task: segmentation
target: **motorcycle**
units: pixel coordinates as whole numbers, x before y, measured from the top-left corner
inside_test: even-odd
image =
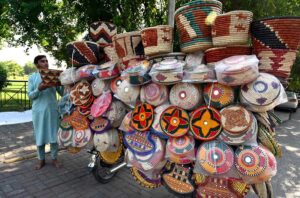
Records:
[[[125,161],[124,163],[124,158],[123,156],[119,159],[117,163],[112,165],[110,164],[105,163],[103,160],[101,160],[100,152],[98,151],[94,148],[91,148],[93,149],[86,151],[91,155],[88,166],[89,172],[91,172],[95,178],[98,182],[104,184],[110,182],[120,169],[126,166],[127,165]]]

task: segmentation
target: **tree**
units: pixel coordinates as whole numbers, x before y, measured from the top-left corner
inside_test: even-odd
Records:
[[[75,1],[71,0],[2,0],[0,4],[0,12],[1,16],[0,27],[0,38],[5,38],[11,45],[20,45],[29,46],[36,44],[40,46],[46,51],[51,53],[58,60],[66,60],[65,45],[69,42],[76,40],[79,35],[88,30],[88,25],[95,21],[102,20],[114,22],[118,27],[120,32],[137,30],[145,26],[150,26],[167,23],[167,0],[79,0]],[[261,0],[221,0],[223,3],[223,11],[229,11],[239,9],[251,10],[254,14],[254,19],[259,19],[263,17],[289,15],[300,16],[300,5],[299,0],[266,0],[262,2]],[[187,0],[176,0],[176,6],[177,8],[189,1]]]
[[[143,25],[149,26],[166,23],[166,0],[162,0],[158,1],[154,0],[82,0],[75,1],[71,0],[50,0],[46,1],[40,0],[3,0],[4,7],[8,7],[3,18],[8,25],[13,29],[15,35],[21,35],[17,37],[10,35],[6,35],[6,39],[13,45],[20,45],[29,46],[36,44],[42,47],[46,52],[50,52],[57,60],[66,60],[65,46],[69,42],[76,40],[77,36],[88,30],[88,25],[93,22],[100,20],[111,21],[118,26],[120,32],[124,30],[129,31],[140,29]]]
[[[6,86],[7,76],[7,72],[2,66],[1,64],[0,67],[0,91],[2,91],[2,89]]]
[[[7,74],[7,77],[11,77],[15,78],[16,76],[20,76],[24,74],[23,68],[17,63],[13,61],[3,61],[5,62],[0,62],[0,66],[5,70],[6,70]]]
[[[117,25],[120,32],[138,30],[144,27],[167,23],[167,0],[68,0],[0,0],[0,42],[4,39],[12,45],[21,46],[19,45],[30,46],[36,44],[42,47],[45,51],[51,53],[58,61],[67,60],[65,48],[67,43],[78,39],[77,37],[88,30],[88,25],[93,22],[99,20],[110,21]],[[223,11],[227,12],[233,10],[249,10],[253,12],[255,20],[267,17],[289,15],[296,16],[300,16],[300,4],[299,0],[225,0],[220,0],[223,4]],[[176,0],[176,8],[178,8],[190,0]]]
[[[27,75],[28,75],[36,71],[37,71],[37,70],[35,66],[32,62],[27,62],[23,68],[24,69],[24,73]]]

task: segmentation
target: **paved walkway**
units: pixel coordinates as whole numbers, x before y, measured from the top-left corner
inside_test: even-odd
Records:
[[[89,155],[82,151],[77,154],[70,154],[64,151],[59,152],[59,158],[63,164],[63,168],[56,170],[50,163],[50,156],[47,156],[48,164],[42,170],[36,171],[32,169],[37,159],[29,159],[23,160],[24,156],[34,157],[35,153],[35,148],[32,133],[32,127],[31,123],[25,123],[16,125],[0,126],[0,197],[67,197],[158,197],[176,197],[170,193],[163,187],[157,189],[151,190],[140,187],[134,180],[127,168],[121,169],[113,180],[109,183],[104,185],[97,182],[93,177],[93,175],[89,174],[86,167],[88,162]],[[300,110],[297,113],[292,115],[292,119],[282,124],[278,129],[279,142],[283,145],[283,158],[278,161],[278,173],[272,180],[273,185],[276,198],[300,197],[300,148],[299,144],[300,140]],[[248,197],[255,197],[252,192]]]

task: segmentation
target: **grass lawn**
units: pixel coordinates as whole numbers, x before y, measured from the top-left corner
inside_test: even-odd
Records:
[[[28,87],[28,76],[17,76],[19,77],[12,78],[12,77],[8,79],[10,81],[7,87],[4,88],[2,92],[0,92],[0,112],[7,111],[23,111],[31,108],[31,102],[28,97],[27,95]],[[57,98],[60,99],[60,97],[57,93]]]
[[[21,77],[11,78],[7,79],[14,82],[9,82],[8,86],[1,92],[0,93],[0,111],[23,111],[27,109],[30,109],[30,103],[29,99],[27,95],[27,88],[28,84],[27,82],[28,76],[19,76]],[[26,83],[24,82],[17,82],[20,81],[26,81]]]

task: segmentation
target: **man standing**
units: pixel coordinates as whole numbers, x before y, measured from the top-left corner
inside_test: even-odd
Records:
[[[38,159],[39,160],[35,168],[37,170],[42,168],[45,164],[45,144],[50,143],[51,155],[53,165],[57,168],[61,167],[57,160],[58,147],[57,140],[57,133],[59,125],[59,116],[58,112],[57,103],[56,92],[58,91],[61,96],[63,91],[61,87],[57,88],[48,86],[42,83],[42,80],[39,72],[35,72],[29,77],[28,90],[28,95],[30,100],[32,100],[32,115],[34,135],[36,140]],[[39,55],[34,58],[34,63],[37,69],[37,70],[44,69],[48,69],[48,61],[45,55]]]

